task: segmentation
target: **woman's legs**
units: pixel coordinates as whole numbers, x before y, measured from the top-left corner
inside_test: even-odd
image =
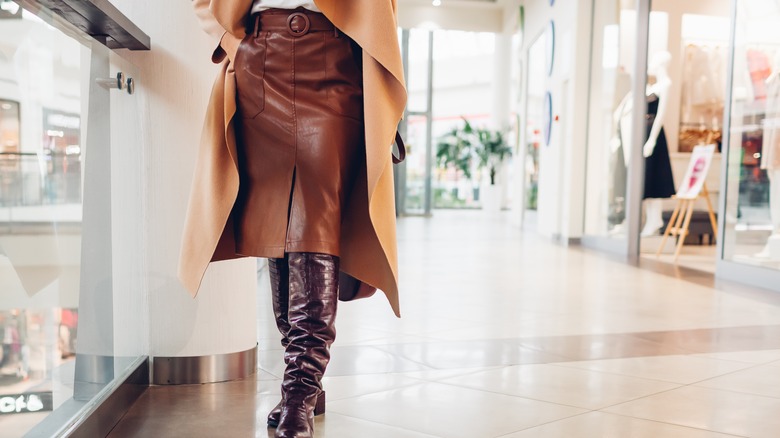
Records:
[[[335,338],[335,321],[338,297],[339,258],[335,256],[316,253],[288,253],[289,276],[288,341],[284,356],[286,367],[282,384],[282,410],[275,437],[279,438],[302,437],[313,437],[313,420],[315,408],[322,390],[321,381],[330,358],[329,348]]]

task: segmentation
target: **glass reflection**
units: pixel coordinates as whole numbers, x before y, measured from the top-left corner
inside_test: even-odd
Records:
[[[780,139],[780,32],[777,23],[780,18],[780,4],[770,0],[755,0],[748,2],[738,2],[732,81],[732,97],[728,171],[726,225],[724,244],[724,259],[780,270]]]
[[[632,109],[631,88],[633,81],[636,40],[636,13],[633,2],[614,0],[596,0],[594,10],[593,57],[592,62],[587,165],[585,235],[625,238],[627,229],[624,223],[626,218],[627,171],[631,150],[630,146]]]
[[[18,9],[17,13],[0,15],[0,177],[0,342],[0,437],[21,436],[73,396],[76,351],[79,346],[79,301],[81,259],[83,147],[85,133],[82,123],[85,106],[84,78],[89,76],[89,68],[81,61],[91,53],[78,40],[69,37],[29,12]]]
[[[545,82],[547,75],[545,47],[547,34],[542,34],[531,46],[528,51],[528,72],[526,92],[527,97],[525,131],[525,179],[524,183],[525,191],[525,210],[537,210],[538,204],[538,196],[540,153],[540,148],[544,143],[544,103],[546,88]]]
[[[429,57],[431,48],[429,43],[430,31],[422,29],[409,29],[409,36],[408,79],[407,77],[408,96],[407,111],[415,114],[407,117],[407,129],[405,141],[407,148],[407,156],[405,161],[406,175],[403,212],[409,214],[420,214],[425,213],[426,205],[426,167],[428,163],[426,159],[426,149],[429,137],[428,126],[428,118],[424,114],[428,114],[429,74]]]
[[[463,129],[465,119],[476,129],[501,128],[491,125],[491,99],[487,98],[492,92],[491,85],[494,80],[494,63],[496,40],[494,33],[486,33],[445,30],[435,30],[434,34],[433,57],[433,134],[434,156],[439,154],[438,144],[443,141],[446,135],[457,129]],[[478,160],[471,160],[470,179],[463,171],[450,166],[445,166],[435,163],[433,186],[433,208],[476,208],[480,206],[485,195],[485,183],[489,181],[488,172],[478,166]]]

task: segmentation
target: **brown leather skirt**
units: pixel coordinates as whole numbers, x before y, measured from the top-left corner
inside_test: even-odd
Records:
[[[267,10],[252,18],[253,27],[242,42],[235,57],[238,112],[236,122],[240,184],[239,193],[233,212],[237,253],[248,256],[280,258],[287,252],[314,252],[339,256],[339,247],[342,212],[355,178],[357,166],[365,166],[361,49],[349,38],[335,29],[324,15],[301,9],[293,10]]]

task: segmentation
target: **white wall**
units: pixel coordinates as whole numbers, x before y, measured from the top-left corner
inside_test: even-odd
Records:
[[[432,6],[431,0],[400,0],[398,8],[398,26],[409,29],[413,28],[444,29],[483,32],[500,32],[503,28],[503,9],[499,5],[487,3],[465,2],[450,2],[438,7]]]
[[[516,5],[525,4],[525,29],[521,55],[526,54],[531,45],[547,28],[552,19],[555,24],[555,55],[553,73],[546,80],[546,86],[552,95],[554,121],[550,145],[541,147],[540,156],[538,207],[538,230],[541,234],[566,240],[581,237],[583,226],[585,141],[587,128],[588,81],[592,0],[582,0],[566,2],[558,1],[551,7],[548,0],[524,0],[509,8],[509,17],[517,16]],[[521,100],[518,110],[522,115],[525,111],[525,101]],[[523,77],[527,77],[528,67],[526,62]],[[517,178],[515,183],[520,184],[522,179]],[[521,139],[523,145],[527,142]]]
[[[148,302],[150,315],[150,356],[194,356],[236,352],[252,348],[256,342],[256,280],[254,259],[214,264],[209,269],[197,299],[193,300],[176,279],[176,270],[182,228],[206,104],[217,68],[209,62],[214,43],[201,31],[188,1],[130,0],[112,0],[113,4],[151,37],[152,48],[150,52],[121,51],[122,56],[137,67],[137,87],[142,97],[138,110],[143,116],[141,131],[133,138],[127,138],[127,148],[143,155],[145,170],[143,189],[145,193],[145,218],[147,225]]]

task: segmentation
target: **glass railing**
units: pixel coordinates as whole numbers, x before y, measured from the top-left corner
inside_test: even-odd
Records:
[[[81,204],[81,153],[65,153],[46,151],[42,153],[26,152],[28,153],[12,152],[0,153],[0,208],[12,209],[16,207],[23,207],[49,205]]]
[[[83,32],[86,23],[71,23],[30,0],[23,2],[26,10],[13,1],[0,0],[0,344],[0,438],[27,436],[64,436],[92,413],[107,394],[146,357],[144,269],[140,268],[144,260],[142,183],[143,170],[140,158],[142,141],[126,132],[141,132],[139,113],[138,93],[130,97],[115,75],[120,68],[137,83],[140,79],[132,67],[101,42]],[[68,0],[58,7],[65,11],[73,1]],[[96,3],[80,2],[90,8]]]

